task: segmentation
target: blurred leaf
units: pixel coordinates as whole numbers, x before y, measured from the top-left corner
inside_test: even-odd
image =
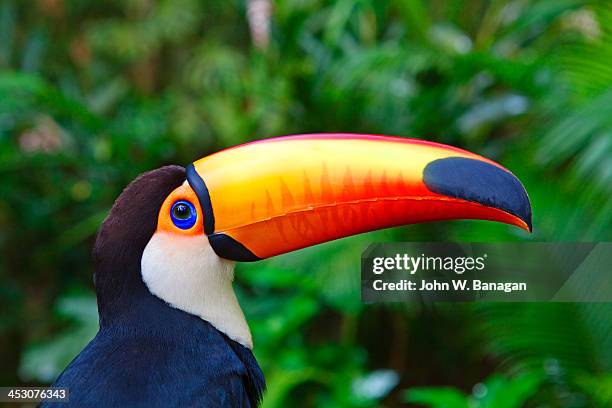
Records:
[[[450,388],[414,388],[406,392],[406,402],[416,403],[437,408],[470,408],[467,398],[464,394],[457,390]]]
[[[72,326],[67,330],[50,337],[45,342],[29,346],[24,355],[19,371],[22,378],[26,381],[36,380],[47,383],[52,382],[67,365],[96,334],[98,330],[98,319],[97,306],[94,296],[83,296],[64,297],[59,300],[56,307],[57,314],[72,321]]]
[[[609,375],[597,376],[582,376],[577,379],[577,383],[592,397],[594,402],[597,406],[606,407],[612,405],[612,376],[608,374]]]
[[[535,393],[543,380],[543,376],[528,372],[509,379],[496,375],[491,376],[483,383],[475,384],[472,395],[468,396],[456,389],[443,387],[421,388],[414,388],[406,391],[406,401],[438,408],[522,408]]]
[[[510,364],[519,368],[537,369],[548,368],[553,375],[565,376],[568,372],[599,372],[610,369],[612,362],[609,350],[612,349],[612,338],[609,325],[604,324],[609,318],[612,308],[604,304],[593,307],[588,304],[554,303],[548,304],[526,304],[517,305],[505,304],[492,304],[476,305],[481,326],[488,339],[490,352],[502,358],[506,365]]]

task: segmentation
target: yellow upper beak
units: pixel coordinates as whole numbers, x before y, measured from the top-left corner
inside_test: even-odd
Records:
[[[472,153],[448,146],[414,139],[380,136],[341,134],[303,135],[262,140],[222,151],[197,161],[187,168],[188,182],[197,194],[204,213],[204,230],[217,254],[222,257],[242,261],[258,260],[345,236],[393,226],[437,220],[464,218],[494,220],[531,230],[531,209],[527,193],[516,177],[498,164]]]

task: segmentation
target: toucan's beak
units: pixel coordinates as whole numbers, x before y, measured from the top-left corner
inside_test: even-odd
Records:
[[[266,258],[342,237],[394,226],[438,220],[459,219],[479,219],[496,221],[518,226],[531,231],[531,207],[526,191],[518,179],[499,164],[475,154],[453,147],[414,139],[380,136],[341,134],[293,136],[262,140],[222,151],[197,161],[187,168],[188,183],[198,195],[204,214],[204,229],[214,250],[220,257],[240,261],[251,261]]]

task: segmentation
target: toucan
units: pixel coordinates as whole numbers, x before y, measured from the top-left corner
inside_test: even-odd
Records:
[[[264,139],[217,152],[185,167],[167,166],[142,174],[129,184],[119,196],[98,231],[93,251],[95,287],[99,314],[99,332],[61,374],[53,385],[69,389],[69,403],[56,406],[87,407],[258,407],[265,388],[264,376],[252,353],[253,343],[249,328],[232,287],[235,262],[257,261],[331,240],[388,227],[439,220],[474,219],[497,221],[531,231],[531,206],[525,188],[511,172],[495,162],[459,148],[421,140],[387,136],[344,134],[311,134]]]

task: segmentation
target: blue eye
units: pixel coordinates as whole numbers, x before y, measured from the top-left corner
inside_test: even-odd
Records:
[[[195,208],[193,204],[188,201],[180,200],[175,202],[172,206],[170,213],[172,221],[176,227],[186,230],[194,226],[197,218],[197,213]]]

